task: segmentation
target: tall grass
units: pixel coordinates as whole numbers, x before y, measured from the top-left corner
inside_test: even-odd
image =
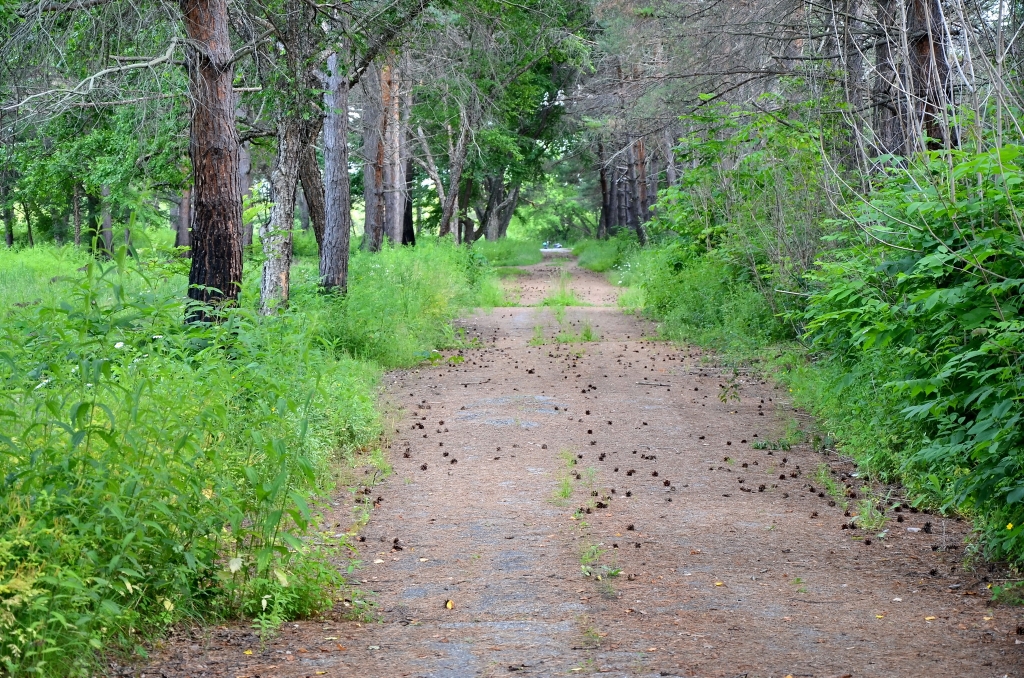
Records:
[[[542,262],[541,245],[540,241],[503,238],[496,241],[478,241],[472,245],[473,251],[485,257],[492,266],[520,266],[536,264]]]
[[[635,243],[622,236],[608,240],[585,240],[578,243],[573,247],[573,254],[578,257],[578,265],[594,272],[608,272],[620,264],[630,250],[634,247]]]
[[[333,558],[346,553],[346,538],[306,539],[317,527],[316,501],[331,489],[331,468],[377,442],[382,429],[376,398],[382,368],[416,363],[419,353],[452,335],[448,324],[463,304],[472,303],[486,268],[462,248],[431,246],[355,255],[348,297],[324,296],[315,293],[315,261],[298,260],[291,308],[276,317],[260,317],[252,308],[255,269],[247,274],[242,304],[219,325],[185,326],[184,262],[161,253],[132,260],[122,251],[114,261],[99,264],[67,250],[3,253],[18,275],[4,278],[4,287],[35,303],[11,306],[0,317],[0,478],[0,665],[8,675],[94,675],[98,650],[138,651],[148,636],[184,617],[255,616],[262,628],[331,607],[345,580]],[[50,285],[51,273],[69,280]]]

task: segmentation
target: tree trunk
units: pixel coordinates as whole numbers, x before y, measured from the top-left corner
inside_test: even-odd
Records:
[[[190,45],[186,51],[192,101],[190,150],[193,172],[192,262],[189,278],[188,297],[199,302],[215,305],[237,301],[242,279],[242,250],[241,246],[242,208],[238,175],[239,163],[239,142],[235,126],[235,95],[232,88],[234,73],[227,0],[179,0]],[[189,321],[214,320],[218,316],[200,310],[189,312]]]
[[[81,202],[82,186],[80,182],[76,182],[74,185],[72,201],[73,227],[73,241],[76,248],[80,247],[81,243]]]
[[[362,118],[363,124],[364,187],[365,215],[363,248],[371,252],[379,251],[382,245],[386,214],[386,207],[384,197],[384,139],[387,117],[383,108],[383,91],[382,84],[384,75],[379,67],[373,65],[362,80],[365,101]]]
[[[14,215],[12,205],[8,202],[9,192],[9,186],[7,182],[7,177],[4,173],[0,173],[0,208],[4,224],[5,240],[7,248],[12,248],[14,243]]]
[[[104,251],[108,257],[113,254],[113,245],[112,222],[110,199],[110,189],[109,185],[101,185],[102,209],[102,215],[101,238]]]
[[[609,232],[614,231],[619,225],[619,211],[620,207],[619,202],[619,192],[618,187],[619,185],[617,169],[613,164],[610,169],[609,204],[609,210],[607,227]]]
[[[22,207],[26,223],[28,243],[29,247],[34,247],[34,240],[32,228],[31,213],[29,204],[25,202],[22,202]]]
[[[274,200],[269,221],[261,227],[260,236],[265,257],[262,274],[260,304],[260,314],[269,315],[286,306],[289,298],[290,268],[292,257],[292,231],[295,210],[299,160],[301,153],[301,138],[300,123],[290,116],[282,114],[278,121],[278,152],[271,178]]]
[[[251,200],[252,174],[252,159],[248,141],[239,145],[239,166],[238,170],[239,180],[239,188],[243,205],[243,212],[246,197]],[[253,241],[253,219],[246,223],[243,222],[242,228],[241,243],[242,247],[247,247],[252,245]]]
[[[460,128],[458,140],[454,146],[449,148],[449,183],[448,194],[443,204],[441,219],[440,235],[446,234],[453,218],[457,213],[459,188],[468,150],[468,142],[471,123],[464,110],[460,110]],[[457,244],[459,237],[459,224],[455,223],[455,232]]]
[[[647,170],[647,165],[646,148],[643,138],[638,138],[635,143],[636,152],[635,159],[635,167],[637,187],[638,217],[638,223],[643,223],[650,219],[650,203]]]
[[[499,239],[506,237],[508,228],[515,211],[517,205],[518,197],[520,190],[520,186],[517,182],[513,187],[506,199],[506,207],[500,211],[499,218]]]
[[[295,208],[300,227],[304,231],[309,230],[310,226],[310,218],[309,209],[304,192],[301,187],[301,181],[299,186],[297,186],[296,193]],[[301,160],[299,165],[301,168]],[[301,175],[301,171],[298,173]]]
[[[675,142],[671,130],[667,127],[664,131],[665,143],[666,173],[666,180],[669,187],[674,186],[677,179],[674,150]]]
[[[598,154],[599,178],[601,197],[601,203],[598,232],[597,237],[603,240],[608,238],[608,226],[610,207],[609,189],[608,185],[607,170],[605,163],[603,143],[598,142]]]
[[[305,219],[313,229],[318,248],[323,248],[323,236],[326,226],[326,203],[324,182],[316,155],[315,144],[323,127],[324,119],[318,116],[311,120],[304,121],[302,128],[302,145],[299,169],[299,178],[301,183],[306,212]]]
[[[192,192],[191,188],[185,188],[182,192],[181,196],[178,221],[176,227],[175,247],[180,247],[191,248],[192,197]]]
[[[949,100],[946,90],[949,70],[945,47],[943,16],[937,0],[909,0],[908,5],[908,33],[911,86],[914,95],[915,131],[919,137],[920,148],[941,149],[951,141],[945,117],[945,109]]]
[[[348,168],[348,99],[349,87],[347,74],[339,62],[337,54],[331,54],[328,59],[328,77],[327,90],[324,95],[327,114],[324,127],[325,193],[326,216],[323,243],[320,249],[320,283],[325,290],[337,290],[344,294],[347,290],[347,281],[351,230],[350,179]]]
[[[383,94],[382,101],[385,120],[383,127],[385,170],[384,190],[385,210],[385,232],[389,240],[396,245],[402,242],[404,211],[405,174],[402,151],[402,133],[400,97],[400,72],[392,65],[387,65],[383,71],[382,90]]]
[[[411,157],[406,161],[406,182],[404,198],[403,223],[402,245],[416,246],[415,235],[412,198],[415,178],[415,169]]]
[[[873,126],[875,151],[878,155],[889,154],[901,156],[906,155],[906,138],[903,126],[903,106],[897,69],[893,52],[893,42],[900,30],[896,18],[896,10],[902,0],[876,0],[876,16],[884,33],[884,37],[877,39],[875,45],[875,79],[872,95],[874,114]]]

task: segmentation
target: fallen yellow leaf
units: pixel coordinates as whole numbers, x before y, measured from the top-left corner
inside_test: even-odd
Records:
[[[926,622],[927,621],[931,621],[936,619],[936,617],[934,616],[929,616],[925,617]]]
[[[246,655],[252,655],[254,650],[248,649],[244,651],[245,656]]]
[[[725,584],[722,582],[716,582],[715,581],[714,586],[719,587],[719,586],[723,586]]]
[[[882,614],[877,614],[879,615],[875,615],[877,619],[882,619],[886,616]]]
[[[450,610],[454,609],[454,604],[453,600],[448,600],[446,601],[445,606],[446,609]]]

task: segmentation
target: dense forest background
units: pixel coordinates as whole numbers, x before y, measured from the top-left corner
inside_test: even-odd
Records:
[[[244,615],[269,626],[331,606],[346,577],[326,554],[345,543],[317,536],[315,504],[336,481],[337,459],[370,458],[386,473],[375,393],[382,370],[435,358],[433,349],[460,345],[449,323],[464,307],[506,304],[493,267],[531,261],[541,240],[575,245],[582,264],[629,288],[620,303],[659,320],[666,337],[712,347],[737,369],[771,373],[819,417],[818,446],[854,457],[866,472],[904,485],[917,504],[971,517],[979,530],[972,555],[1018,563],[1024,558],[1024,288],[1024,166],[1021,104],[1024,6],[1003,0],[627,1],[356,0],[343,3],[236,0],[44,0],[0,4],[0,213],[7,247],[0,255],[3,301],[0,409],[0,632],[0,661],[8,673],[88,673],[102,647],[141,652],[148,636],[187,616]]]

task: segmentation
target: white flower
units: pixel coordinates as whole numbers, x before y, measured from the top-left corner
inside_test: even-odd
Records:
[[[114,347],[116,348],[114,349],[120,349],[124,348],[125,345],[124,342],[117,342]]]
[[[163,335],[153,335],[152,337],[154,340],[163,338]]]

